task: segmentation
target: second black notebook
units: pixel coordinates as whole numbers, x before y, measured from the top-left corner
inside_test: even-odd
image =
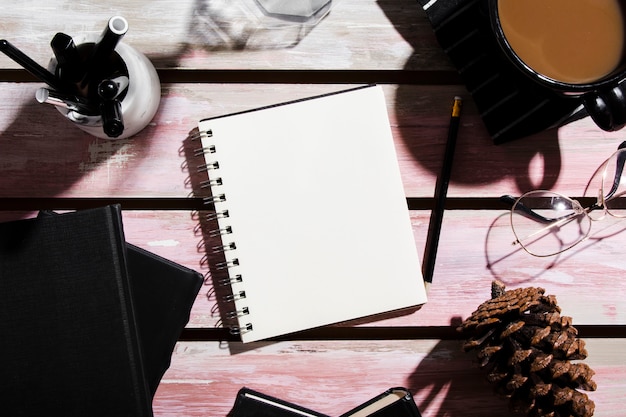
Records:
[[[133,245],[127,243],[127,253],[129,269],[133,291],[133,296],[137,320],[144,354],[146,375],[151,392],[154,396],[164,373],[169,367],[173,350],[180,335],[188,321],[193,303],[203,283],[203,276],[195,271]]]

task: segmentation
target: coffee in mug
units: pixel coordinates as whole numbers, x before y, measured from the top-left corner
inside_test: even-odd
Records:
[[[504,53],[519,70],[541,85],[566,96],[579,97],[587,112],[600,128],[607,130],[617,130],[626,125],[626,58],[625,54],[626,34],[626,0],[488,0],[494,33]]]
[[[557,81],[576,84],[590,83],[603,78],[612,73],[621,63],[624,50],[624,21],[620,2],[616,0],[498,0],[499,18],[505,36],[511,47],[524,63],[537,72]]]

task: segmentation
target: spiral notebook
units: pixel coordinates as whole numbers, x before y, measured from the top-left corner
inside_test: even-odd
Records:
[[[232,289],[230,298],[233,303],[231,330],[240,333],[243,342],[250,342],[335,323],[416,307],[426,302],[425,289],[382,89],[378,86],[365,86],[339,92],[203,120],[198,124],[212,195],[211,199],[224,253],[223,262],[215,267],[214,279],[228,280]]]

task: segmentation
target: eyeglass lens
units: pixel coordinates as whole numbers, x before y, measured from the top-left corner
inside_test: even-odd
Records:
[[[521,196],[512,208],[511,213],[511,226],[517,239],[515,243],[520,245],[529,253],[536,256],[551,256],[567,250],[588,236],[591,226],[591,221],[578,202],[560,194],[547,191],[532,191]]]
[[[604,202],[607,212],[614,217],[626,217],[626,182],[623,177],[624,173],[624,164],[626,161],[626,149],[621,149],[612,155],[605,163],[604,171],[602,177],[602,188],[601,192],[605,199]]]

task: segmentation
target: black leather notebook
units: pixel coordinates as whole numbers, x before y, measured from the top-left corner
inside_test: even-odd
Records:
[[[329,417],[329,416],[284,400],[244,387],[239,390],[234,405],[227,417]]]
[[[0,224],[0,354],[3,359],[0,374],[0,392],[3,414],[13,416],[152,416],[151,397],[144,372],[142,352],[136,326],[127,266],[126,249],[119,205]]]
[[[329,417],[329,416],[284,400],[244,387],[238,393],[233,408],[227,417]],[[406,388],[398,387],[388,390],[347,412],[339,417],[422,417],[410,392]]]
[[[170,365],[172,352],[179,337],[189,319],[192,306],[203,283],[203,276],[199,273],[127,242],[127,259],[136,319],[144,356],[144,368],[150,391],[154,396],[163,375]],[[54,211],[40,211],[39,216],[56,215]]]

